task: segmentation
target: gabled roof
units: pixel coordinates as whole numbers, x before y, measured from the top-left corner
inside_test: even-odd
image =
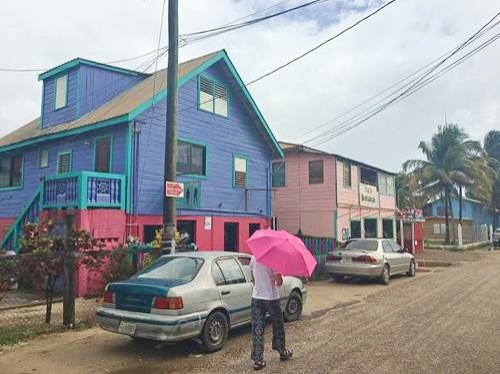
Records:
[[[73,121],[42,129],[40,125],[40,118],[36,119],[0,139],[0,152],[9,150],[52,139],[59,138],[119,123],[127,122],[132,120],[156,103],[166,98],[167,94],[167,71],[163,69],[143,80],[129,89],[93,111]],[[179,64],[178,74],[179,78],[179,87],[201,72],[219,61],[224,60],[242,92],[246,98],[250,107],[254,112],[257,118],[259,127],[265,138],[276,156],[282,157],[283,153],[277,141],[230,60],[226,52],[222,50],[193,59]],[[156,92],[153,98],[153,87]]]
[[[38,81],[43,80],[79,65],[82,64],[90,66],[98,67],[102,69],[118,72],[125,74],[134,76],[143,75],[148,75],[139,72],[109,65],[81,58],[76,58],[65,63],[55,67],[43,73],[38,76]]]
[[[396,175],[397,173],[387,171],[378,167],[367,164],[363,162],[348,158],[344,156],[332,153],[327,152],[313,148],[300,144],[285,142],[280,141],[279,143],[285,153],[301,153],[318,154],[327,156],[331,156],[337,158],[341,160],[346,160],[366,167],[372,169],[391,175]]]

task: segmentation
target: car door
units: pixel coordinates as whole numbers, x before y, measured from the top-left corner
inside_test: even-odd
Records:
[[[383,240],[382,243],[382,247],[384,252],[384,256],[391,269],[391,274],[399,272],[398,271],[398,266],[397,262],[396,255],[393,248],[388,240]]]
[[[218,289],[222,301],[226,308],[230,312],[231,325],[235,325],[246,322],[250,319],[251,307],[252,286],[245,276],[242,268],[236,258],[232,257],[225,257],[216,260],[212,270]]]
[[[395,261],[397,265],[397,271],[398,273],[402,273],[406,272],[409,268],[410,264],[411,256],[406,252],[395,242],[391,240],[390,243],[393,249],[395,256]]]

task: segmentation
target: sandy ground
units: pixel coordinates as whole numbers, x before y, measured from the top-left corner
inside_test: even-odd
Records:
[[[477,259],[444,269],[436,269],[431,273],[420,273],[413,279],[402,277],[393,280],[389,287],[361,282],[342,284],[327,281],[309,284],[309,299],[304,312],[304,320],[287,325],[288,344],[296,351],[291,361],[282,364],[266,345],[267,372],[324,373],[382,373],[393,372],[422,373],[500,373],[500,252],[482,254]],[[159,373],[216,372],[233,373],[252,372],[249,359],[250,334],[247,327],[233,332],[224,349],[212,355],[203,355],[194,341],[175,345],[139,343],[125,337],[112,334],[94,328],[85,331],[51,334],[14,347],[4,348],[0,354],[0,373]]]

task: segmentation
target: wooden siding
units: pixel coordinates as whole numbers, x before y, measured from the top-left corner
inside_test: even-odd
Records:
[[[65,107],[55,110],[55,90],[57,78],[64,74],[52,77],[43,82],[44,88],[43,87],[42,106],[42,128],[50,127],[62,123],[68,122],[76,119],[76,115],[78,95],[77,93],[78,87],[78,68],[69,69],[66,73],[68,77],[67,96],[66,100],[67,104]]]
[[[80,91],[79,102],[77,108],[77,117],[80,117],[106,103],[113,98],[139,82],[143,79],[137,76],[133,76],[92,66],[80,64],[79,81]]]
[[[268,170],[271,157],[271,151],[264,138],[257,128],[256,120],[246,105],[225,64],[221,61],[204,71],[202,75],[227,85],[229,89],[229,114],[227,118],[203,111],[198,109],[198,77],[194,77],[179,89],[179,124],[178,139],[206,144],[207,150],[207,177],[200,179],[195,177],[179,176],[179,180],[184,181],[200,180],[201,184],[201,207],[194,212],[200,214],[269,215],[269,211]],[[139,156],[135,162],[136,174],[134,193],[134,212],[138,214],[156,215],[161,214],[163,197],[163,179],[166,100],[163,100],[137,118],[136,123],[140,130],[138,144],[138,148],[133,152]],[[233,155],[244,156],[248,161],[247,205],[245,208],[245,188],[233,188]],[[179,211],[180,215],[193,214],[194,211]]]
[[[4,190],[0,189],[0,217],[7,218],[11,218],[15,217],[20,213],[24,206],[33,196],[37,188],[42,177],[56,174],[57,155],[59,152],[72,151],[72,171],[94,171],[94,140],[97,136],[112,135],[112,168],[111,172],[118,174],[125,174],[125,153],[126,135],[128,130],[126,126],[116,126],[108,129],[50,142],[43,143],[34,147],[24,149],[12,154],[19,154],[22,153],[24,158],[23,167],[23,185],[21,189],[11,190]],[[38,166],[39,151],[43,148],[49,148],[49,167],[40,169]]]
[[[333,156],[301,153],[303,154],[287,154],[285,161],[285,187],[279,187],[273,188],[273,214],[278,217],[278,226],[295,234],[300,228],[304,235],[319,236],[332,236],[334,231],[333,212],[335,208],[335,164]],[[309,161],[323,160],[323,184],[309,184]]]

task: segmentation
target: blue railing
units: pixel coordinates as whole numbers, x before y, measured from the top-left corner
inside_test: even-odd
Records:
[[[19,237],[22,233],[23,227],[28,223],[33,223],[38,221],[39,212],[40,206],[40,197],[41,193],[40,189],[38,189],[33,197],[25,207],[21,213],[10,227],[8,231],[0,243],[0,249],[12,250],[18,252],[19,248]]]
[[[41,204],[42,208],[50,208],[73,207],[82,209],[98,207],[125,209],[125,175],[91,172],[83,171],[81,172],[65,174],[46,178],[42,183],[42,191]]]

